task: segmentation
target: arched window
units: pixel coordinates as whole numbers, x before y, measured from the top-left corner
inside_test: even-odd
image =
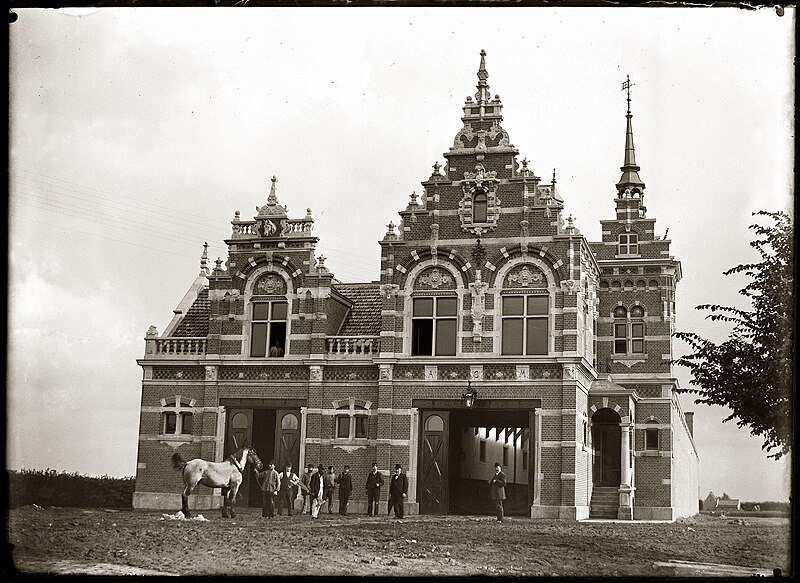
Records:
[[[638,244],[638,234],[634,233],[624,233],[619,235],[618,242],[618,255],[639,255]]]
[[[502,298],[502,355],[548,355],[548,331],[549,299],[548,295],[507,295]]]
[[[412,355],[437,356],[452,356],[456,354],[457,323],[458,298],[454,296],[440,296],[436,297],[416,297],[412,299],[412,342],[411,351]]]
[[[631,308],[630,314],[624,306],[617,306],[614,310],[613,314],[614,318],[614,354],[644,354],[645,350],[645,336],[644,309],[640,306],[636,305]]]
[[[298,421],[297,416],[291,413],[287,413],[282,417],[281,422],[281,430],[296,430],[298,427]]]
[[[487,223],[487,194],[483,191],[478,191],[473,198],[473,204],[472,206],[473,216],[472,220],[473,224],[478,223]]]
[[[162,400],[162,435],[191,435],[193,431],[193,413],[192,408],[195,401],[183,399],[179,396],[168,400]]]
[[[334,436],[336,440],[343,440],[368,439],[368,432],[369,412],[366,408],[352,404],[337,408],[335,419]]]

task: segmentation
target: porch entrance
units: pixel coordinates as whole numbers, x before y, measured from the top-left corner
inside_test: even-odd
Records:
[[[619,487],[621,480],[621,431],[620,427],[621,419],[618,413],[612,409],[604,408],[596,411],[592,417],[592,436],[596,455],[593,467],[593,484],[601,487]]]
[[[540,404],[538,400],[529,408],[516,408],[500,400],[481,402],[479,407],[467,410],[459,401],[447,402],[437,401],[429,404],[450,405],[446,408],[420,408],[420,441],[417,497],[421,514],[447,514],[492,515],[495,507],[489,497],[488,481],[494,472],[494,462],[500,463],[507,480],[505,510],[508,515],[529,516],[534,494],[534,467],[532,431],[535,423],[534,408]]]
[[[245,445],[254,446],[266,468],[270,460],[276,460],[276,470],[281,471],[289,460],[295,472],[298,472],[300,445],[300,407],[273,408],[261,406],[245,407],[248,403],[240,403],[245,399],[235,399],[237,407],[232,403],[227,407],[226,430],[224,448],[224,459]],[[244,479],[239,491],[238,507],[262,507],[261,493],[251,468],[247,466],[244,473]],[[226,404],[223,399],[220,404]]]

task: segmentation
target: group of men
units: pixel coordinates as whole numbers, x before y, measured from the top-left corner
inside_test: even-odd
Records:
[[[308,464],[306,471],[301,477],[293,472],[291,463],[288,463],[283,472],[276,471],[274,459],[269,464],[267,469],[261,472],[254,469],[257,482],[262,491],[262,517],[272,518],[285,506],[290,517],[293,513],[293,509],[296,487],[302,491],[303,501],[300,514],[306,514],[306,507],[312,518],[317,519],[323,504],[327,503],[328,513],[333,515],[333,497],[338,487],[339,494],[339,514],[347,517],[349,499],[353,488],[349,465],[345,465],[343,471],[337,475],[334,466],[329,466],[326,473],[324,466]],[[395,465],[395,471],[390,480],[388,514],[394,510],[395,518],[400,519],[404,518],[404,504],[408,491],[408,481],[399,463]],[[378,469],[377,463],[373,463],[372,470],[368,475],[365,486],[368,504],[368,516],[378,516],[378,506],[381,490],[384,484],[384,476]]]

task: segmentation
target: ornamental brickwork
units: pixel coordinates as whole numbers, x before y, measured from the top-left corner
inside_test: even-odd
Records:
[[[152,326],[145,337],[137,478],[135,508],[177,508],[182,487],[179,473],[170,468],[171,453],[221,462],[245,443],[257,448],[262,461],[291,462],[297,472],[308,463],[350,467],[354,484],[350,512],[365,511],[363,483],[374,461],[386,477],[399,462],[409,477],[408,513],[448,513],[469,504],[458,486],[473,479],[477,489],[496,459],[508,474],[511,509],[533,518],[676,518],[696,511],[698,455],[676,396],[677,383],[669,366],[675,318],[674,289],[681,276],[681,265],[669,253],[670,240],[656,235],[655,219],[646,217],[644,191],[633,149],[632,116],[628,110],[623,175],[616,187],[614,219],[602,221],[602,241],[591,243],[579,232],[557,187],[555,172],[549,182],[536,175],[502,128],[502,101],[490,93],[483,51],[476,93],[463,103],[462,127],[433,170],[379,242],[381,257],[373,282],[341,283],[317,254],[312,210],[293,218],[278,198],[278,179],[273,177],[266,203],[251,216],[235,211],[226,259],[217,258],[212,269],[204,249],[199,272],[162,335]],[[196,508],[218,508],[221,491],[202,488],[189,501]],[[241,504],[260,504],[254,481],[243,482]]]

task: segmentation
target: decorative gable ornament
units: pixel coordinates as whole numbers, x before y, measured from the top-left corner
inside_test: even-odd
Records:
[[[482,163],[478,163],[475,168],[475,172],[464,172],[464,179],[461,184],[464,195],[459,203],[458,213],[461,221],[462,230],[469,233],[473,233],[479,237],[484,233],[495,229],[500,215],[501,202],[496,193],[499,182],[496,171],[487,171]],[[486,198],[486,222],[474,222],[473,204],[476,194],[484,194]]]
[[[542,273],[537,269],[531,269],[526,264],[522,268],[513,272],[508,276],[508,280],[515,287],[543,287],[545,279]]]
[[[285,283],[282,278],[275,274],[268,274],[258,279],[254,287],[254,293],[260,295],[282,295],[286,293],[286,288]]]
[[[451,275],[440,269],[432,269],[425,272],[419,279],[420,283],[423,285],[436,289],[442,286],[451,286],[453,281]]]

